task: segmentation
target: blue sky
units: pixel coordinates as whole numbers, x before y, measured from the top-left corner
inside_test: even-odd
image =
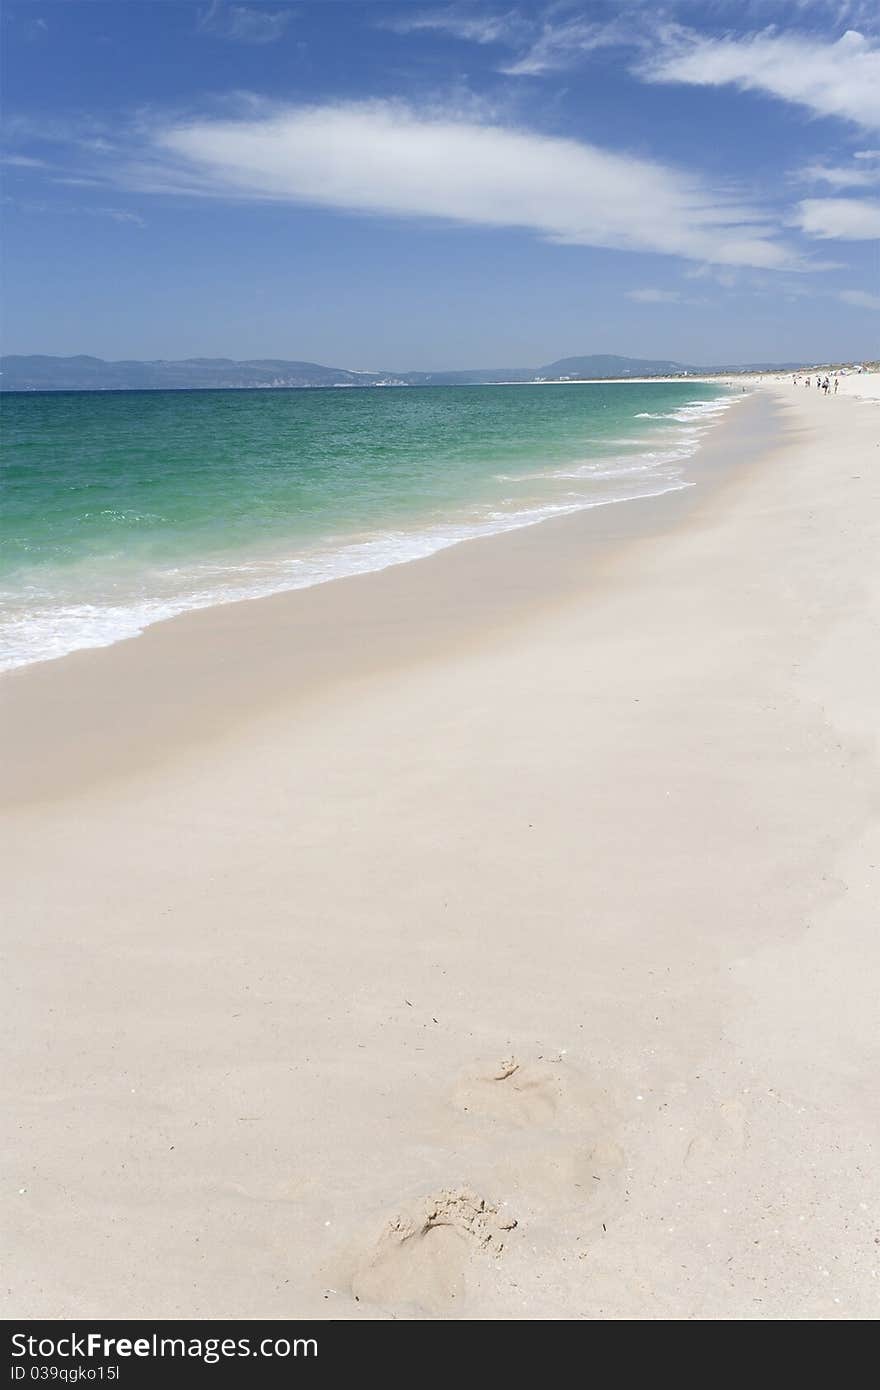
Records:
[[[5,351],[132,357],[287,357],[360,368],[421,369],[539,364],[567,354],[609,352],[703,363],[878,356],[880,349],[880,21],[876,5],[847,0],[574,3],[422,4],[418,0],[302,3],[195,0],[6,0],[3,16],[5,109],[3,171]]]

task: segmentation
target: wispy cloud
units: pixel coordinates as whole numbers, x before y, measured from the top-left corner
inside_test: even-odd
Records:
[[[399,103],[381,102],[285,108],[238,120],[201,118],[159,126],[152,131],[142,155],[115,173],[121,185],[144,191],[180,191],[239,199],[287,201],[356,212],[412,218],[437,218],[469,225],[527,229],[552,242],[667,254],[710,263],[805,269],[797,255],[779,239],[767,218],[695,176],[659,162],[612,152],[578,140],[554,137],[435,111],[419,111]]]
[[[450,6],[445,8],[405,13],[384,17],[381,21],[381,27],[402,34],[430,31],[445,33],[455,38],[484,45],[505,41],[511,41],[528,31],[528,24],[514,10],[499,14],[474,12],[472,7],[466,8]]]
[[[731,289],[737,284],[740,274],[738,270],[706,264],[686,268],[684,272],[685,277],[689,279],[711,280],[726,289]]]
[[[107,218],[115,222],[143,228],[147,225],[145,219],[138,214],[125,209],[111,206],[97,206],[54,199],[50,201],[16,197],[6,194],[0,201],[4,204],[24,211],[57,217],[92,217]]]
[[[636,71],[647,82],[715,86],[734,85],[743,90],[759,91],[806,108],[816,115],[838,117],[867,128],[880,128],[880,42],[851,29],[834,42],[808,35],[767,30],[743,37],[710,37],[679,26],[668,26],[662,33],[658,50],[640,61]]]
[[[500,13],[480,12],[456,6],[418,12],[409,12],[383,19],[382,27],[407,34],[431,31],[446,33],[456,38],[482,45],[499,44],[513,50],[518,56],[501,64],[497,70],[508,76],[537,76],[574,67],[583,56],[599,48],[636,41],[636,30],[622,21],[591,20],[580,16],[563,17],[561,6],[551,5],[542,19],[512,9]]]
[[[291,17],[290,10],[261,10],[245,4],[227,4],[220,0],[212,0],[211,4],[198,14],[197,31],[231,41],[254,44],[265,44],[273,42],[280,38],[286,29]]]
[[[96,152],[113,150],[115,144],[107,137],[115,133],[116,121],[89,114],[65,114],[50,115],[44,112],[36,117],[27,114],[10,112],[4,117],[3,130],[6,142],[17,150],[26,149],[29,154],[36,148],[42,152],[48,147],[66,146]]]
[[[26,156],[15,154],[5,154],[0,157],[0,163],[12,167],[35,169],[43,169],[47,167],[46,161],[35,157]]]
[[[104,182],[101,178],[71,175],[69,176],[60,176],[52,178],[52,183],[60,185],[74,187],[102,187]]]
[[[741,28],[775,11],[788,25],[797,20],[809,26],[804,32],[772,26],[751,32],[723,35],[703,33],[675,20],[697,8],[690,0],[672,0],[656,6],[648,0],[614,0],[613,4],[594,3],[577,11],[572,0],[559,0],[536,12],[517,8],[494,11],[461,4],[404,12],[381,19],[381,27],[405,34],[434,31],[481,45],[499,44],[513,50],[516,56],[497,68],[507,76],[535,77],[576,67],[589,54],[614,46],[634,50],[632,73],[646,81],[712,86],[736,85],[745,90],[757,90],[806,107],[820,115],[836,115],[869,128],[880,125],[880,41],[852,26],[838,38],[816,36],[815,19],[819,14],[838,35],[844,25],[870,27],[877,0],[839,0],[831,7],[826,0],[788,0],[787,6],[774,5],[765,0],[706,0],[701,6],[705,19],[719,23],[733,20]]]
[[[643,288],[641,289],[633,289],[625,292],[625,297],[640,303],[656,304],[669,303],[680,301],[682,296],[678,291],[655,288]]]
[[[109,207],[97,207],[89,211],[99,216],[105,216],[118,223],[135,225],[142,228],[146,225],[145,220],[139,215],[126,210]]]
[[[798,204],[793,221],[809,236],[820,239],[869,240],[880,238],[880,201],[851,198],[805,199]]]
[[[876,165],[864,161],[861,166],[831,166],[824,164],[815,164],[807,166],[797,172],[795,178],[799,183],[823,183],[834,188],[863,188],[872,186],[880,181],[880,164]]]
[[[30,42],[36,42],[45,39],[49,32],[49,25],[46,19],[42,17],[25,20],[21,31],[25,39]]]
[[[632,32],[624,29],[623,24],[585,21],[579,18],[559,23],[546,23],[540,34],[517,60],[500,68],[503,73],[513,76],[539,76],[548,72],[562,70],[575,66],[584,55],[609,46],[632,42]]]
[[[880,295],[857,289],[845,289],[838,292],[838,298],[848,304],[858,307],[880,310]]]

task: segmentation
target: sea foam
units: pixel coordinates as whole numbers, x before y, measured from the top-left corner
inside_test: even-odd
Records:
[[[70,571],[65,569],[55,589],[50,578],[0,593],[0,670],[61,657],[79,649],[104,647],[138,635],[151,625],[189,611],[301,589],[406,563],[470,540],[516,530],[580,511],[664,494],[692,485],[684,470],[708,427],[742,396],[727,396],[704,401],[693,400],[666,412],[643,411],[630,418],[663,422],[662,429],[648,437],[616,436],[605,441],[609,451],[566,463],[492,475],[508,486],[495,501],[460,508],[458,515],[336,536],[306,544],[300,541],[290,554],[204,559],[157,567],[133,577],[117,569],[102,582],[97,570],[90,576],[89,593],[71,593]],[[138,527],[156,518],[149,512],[119,506],[112,517],[102,508],[103,519]]]

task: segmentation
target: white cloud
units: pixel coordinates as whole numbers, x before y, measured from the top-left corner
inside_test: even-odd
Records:
[[[520,53],[519,57],[500,66],[498,70],[507,76],[537,76],[575,66],[583,55],[614,44],[639,44],[643,38],[633,26],[620,20],[595,22],[579,17],[560,20],[549,18],[539,22],[513,9],[499,14],[476,14],[471,10],[453,6],[442,10],[395,16],[382,22],[382,27],[401,33],[413,33],[429,30],[447,33],[457,38],[482,45],[502,44]]]
[[[869,240],[880,237],[880,201],[850,198],[806,199],[799,203],[794,221],[807,235],[822,239]]]
[[[126,186],[153,191],[186,191],[238,198],[289,201],[373,214],[444,219],[473,225],[529,228],[550,241],[674,255],[710,263],[796,269],[807,267],[777,239],[765,218],[694,176],[661,163],[615,153],[581,142],[436,113],[422,114],[398,103],[372,103],[279,109],[271,114],[236,120],[196,119],[153,131],[151,156],[122,173]]]
[[[734,85],[744,90],[760,91],[805,107],[818,115],[839,117],[868,128],[880,128],[880,42],[851,29],[834,43],[807,35],[769,30],[739,38],[707,37],[674,25],[663,31],[658,52],[643,60],[636,71],[647,81],[661,83],[682,83],[703,86]]]
[[[487,14],[480,15],[452,7],[441,10],[403,14],[384,19],[381,27],[402,34],[427,31],[444,32],[456,38],[483,45],[507,40],[523,26],[514,13],[497,15]]]
[[[23,168],[47,168],[46,161],[38,158],[12,154],[0,156],[0,162],[8,166]]]
[[[405,34],[436,30],[479,45],[502,44],[519,52],[520,57],[500,66],[499,71],[509,76],[536,76],[574,66],[582,55],[610,44],[635,41],[634,31],[617,22],[593,22],[580,18],[557,21],[549,18],[540,24],[514,10],[498,14],[476,14],[471,10],[453,6],[445,9],[395,16],[382,22],[382,27]]]
[[[125,223],[143,227],[147,224],[140,215],[127,211],[119,209],[107,207],[100,207],[92,210],[96,215],[106,216],[119,223]]]
[[[508,76],[535,76],[573,66],[583,54],[623,42],[622,29],[617,24],[592,23],[576,19],[560,24],[545,24],[541,33],[520,59],[499,69]]]
[[[855,151],[853,157],[858,160],[876,160],[880,159],[880,150],[863,150],[863,151]]]
[[[838,167],[819,164],[814,164],[801,169],[796,177],[802,182],[825,183],[834,188],[857,188],[870,187],[880,181],[880,166],[872,167],[868,164],[861,167]]]
[[[277,10],[265,11],[246,5],[226,4],[219,0],[211,0],[209,7],[198,14],[197,31],[232,41],[256,44],[272,43],[283,35],[291,17],[289,12]]]
[[[880,310],[880,294],[874,294],[861,290],[839,290],[838,297],[846,303],[858,307]]]
[[[684,272],[685,277],[689,279],[709,279],[728,289],[732,288],[737,284],[739,277],[738,271],[705,264],[688,268]]]
[[[626,290],[625,296],[634,301],[642,303],[669,303],[678,301],[682,298],[678,291],[653,288]]]

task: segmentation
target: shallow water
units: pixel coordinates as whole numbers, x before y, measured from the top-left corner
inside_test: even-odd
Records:
[[[706,427],[736,399],[720,386],[682,382],[545,386],[181,392],[28,393],[3,395],[2,506],[0,510],[0,667],[6,668],[132,637],[152,622],[187,610],[301,587],[414,559],[466,539],[527,525],[554,515],[687,487],[686,465]]]

